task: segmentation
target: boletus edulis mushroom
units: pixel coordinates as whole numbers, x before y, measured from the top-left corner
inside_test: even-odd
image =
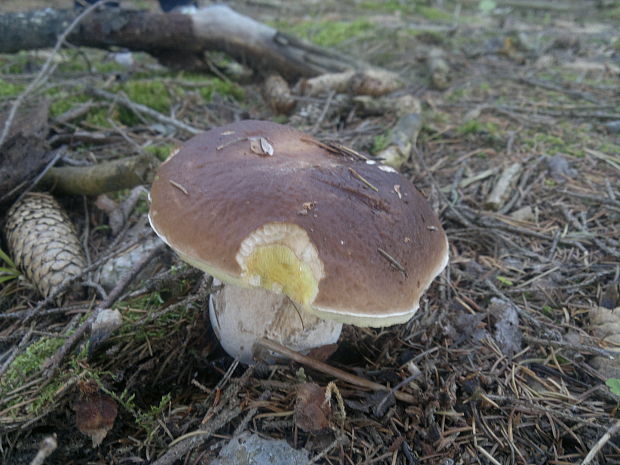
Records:
[[[323,143],[291,127],[265,121],[247,120],[212,129],[187,141],[182,148],[161,165],[151,190],[150,222],[156,233],[188,263],[205,271],[226,285],[211,298],[210,315],[214,330],[225,350],[245,363],[252,363],[254,341],[265,336],[295,350],[304,351],[338,341],[343,322],[360,326],[382,327],[407,322],[418,309],[420,297],[448,262],[447,238],[438,219],[427,201],[404,176],[349,149]]]

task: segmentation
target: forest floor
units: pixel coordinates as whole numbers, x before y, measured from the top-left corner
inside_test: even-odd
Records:
[[[77,346],[48,377],[49,359],[105,296],[97,267],[85,279],[84,294],[41,306],[36,291],[9,261],[0,265],[0,462],[8,464],[30,464],[45,437],[55,436],[57,447],[46,464],[209,463],[240,432],[249,431],[269,440],[282,439],[320,464],[620,464],[620,358],[620,344],[620,2],[529,0],[465,1],[327,1],[269,2],[229,2],[232,8],[288,33],[398,73],[405,85],[388,96],[370,100],[334,91],[299,100],[290,115],[277,114],[263,95],[260,78],[241,73],[223,56],[214,56],[214,75],[168,70],[146,54],[134,53],[131,68],[118,64],[113,53],[73,47],[60,51],[54,73],[28,99],[29,104],[49,100],[46,140],[52,149],[64,148],[58,164],[110,161],[144,153],[160,161],[192,134],[92,93],[89,88],[107,89],[195,127],[207,129],[243,118],[274,120],[375,156],[393,144],[392,129],[403,123],[402,115],[415,115],[420,124],[404,131],[413,147],[400,169],[431,202],[444,225],[450,244],[450,265],[430,287],[416,316],[407,324],[377,329],[346,326],[336,349],[324,363],[410,395],[404,400],[358,387],[315,369],[284,360],[274,365],[239,366],[222,350],[211,330],[206,303],[210,288],[201,274],[180,262],[170,250],[158,250],[146,272],[134,280],[112,307],[121,311],[122,324],[95,349]],[[91,265],[121,252],[133,239],[121,235],[143,230],[149,201],[139,191],[127,189],[94,197],[57,195],[76,228]],[[25,51],[0,57],[0,112],[5,113],[38,73],[49,51]],[[306,433],[300,425],[304,382],[324,390],[334,380],[324,430]],[[75,424],[85,402],[88,408],[110,401],[117,409],[111,429],[96,448]],[[6,1],[0,7],[0,13],[45,5],[70,6],[71,2]],[[135,203],[119,230],[111,225],[112,208],[131,197]],[[125,3],[156,11],[154,1]],[[180,444],[185,445],[178,457],[169,453]]]

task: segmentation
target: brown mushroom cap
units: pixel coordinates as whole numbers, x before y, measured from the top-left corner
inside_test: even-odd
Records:
[[[226,282],[244,287],[259,286],[286,294],[306,309],[323,317],[364,326],[384,326],[407,321],[417,309],[419,299],[432,280],[446,265],[448,256],[446,235],[431,207],[407,179],[392,169],[324,144],[293,128],[269,122],[249,120],[213,129],[190,140],[160,168],[151,190],[150,221],[156,233],[188,262]]]

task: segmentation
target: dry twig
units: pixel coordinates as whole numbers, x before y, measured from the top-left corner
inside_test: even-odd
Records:
[[[255,345],[261,348],[273,351],[282,355],[296,362],[304,365],[347,382],[353,385],[376,391],[390,391],[389,387],[371,381],[349,373],[289,349],[276,342],[263,338],[257,341]],[[398,400],[415,404],[416,400],[414,396],[398,391],[392,392]]]

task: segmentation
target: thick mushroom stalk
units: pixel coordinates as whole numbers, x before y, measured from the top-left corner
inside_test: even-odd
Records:
[[[304,352],[317,347],[337,343],[343,324],[332,320],[325,320],[299,308],[288,296],[261,289],[239,287],[227,284],[224,288],[212,295],[209,302],[209,313],[212,326],[224,350],[232,356],[247,364],[253,363],[253,346],[259,338],[266,337],[296,351]],[[252,318],[248,318],[248,311],[252,312]]]
[[[225,350],[245,362],[251,361],[254,341],[265,336],[294,349],[305,350],[336,342],[342,323],[379,327],[407,322],[418,309],[420,297],[446,265],[448,258],[447,240],[440,223],[428,203],[407,179],[389,167],[380,165],[343,146],[325,144],[290,127],[263,121],[241,121],[195,136],[161,166],[152,187],[149,218],[154,231],[186,261],[225,283],[225,289],[211,299],[212,324]]]

